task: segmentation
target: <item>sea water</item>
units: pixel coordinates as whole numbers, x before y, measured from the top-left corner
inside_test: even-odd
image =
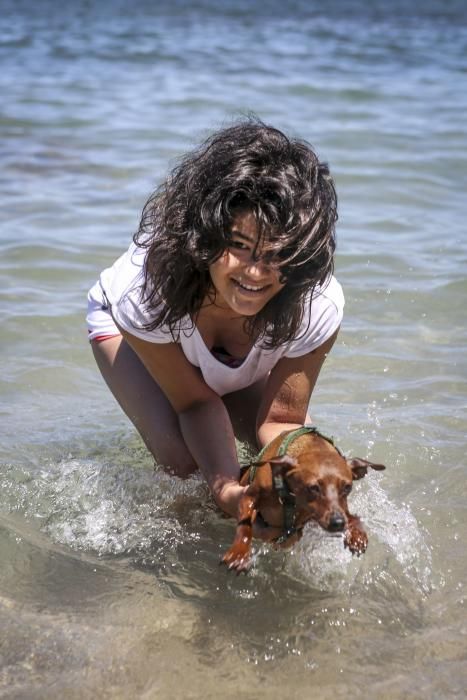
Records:
[[[0,695],[6,698],[311,698],[462,698],[466,688],[467,624],[465,597],[467,318],[467,23],[465,2],[291,1],[115,2],[2,0],[0,40],[0,316]],[[349,501],[366,523],[370,542],[366,555],[354,559],[336,539],[309,525],[301,542],[287,554],[257,545],[249,576],[235,577],[217,564],[233,537],[234,524],[219,515],[201,478],[179,481],[158,469],[101,380],[88,346],[84,321],[87,289],[126,247],[137,227],[142,205],[179,156],[211,132],[250,111],[291,134],[308,139],[331,168],[340,200],[336,273],[346,293],[346,312],[339,339],[323,370],[309,408],[315,422],[346,454],[374,459],[388,468],[357,483]]]

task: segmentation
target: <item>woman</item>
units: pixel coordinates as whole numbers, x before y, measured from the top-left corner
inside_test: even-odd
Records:
[[[234,436],[253,438],[261,448],[283,431],[306,423],[308,403],[323,362],[335,340],[342,317],[344,302],[341,287],[332,275],[337,214],[335,190],[329,172],[306,142],[289,139],[281,132],[256,120],[246,120],[214,134],[196,150],[186,155],[145,205],[139,228],[128,251],[103,272],[89,294],[88,325],[92,347],[99,369],[118,402],[137,428],[156,461],[183,478],[200,469],[219,507],[234,517],[243,488],[239,484],[239,467]],[[259,532],[255,534],[269,540],[277,533]]]

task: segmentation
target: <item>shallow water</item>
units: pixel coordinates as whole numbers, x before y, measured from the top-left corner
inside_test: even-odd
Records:
[[[349,697],[408,698],[464,697],[466,684],[465,529],[467,341],[466,220],[467,158],[467,24],[464,3],[451,0],[408,6],[400,2],[291,2],[286,8],[270,0],[253,9],[247,2],[151,3],[44,2],[2,2],[0,142],[0,260],[2,341],[0,479],[0,696],[7,698],[215,698]],[[86,292],[101,270],[123,250],[135,229],[143,202],[178,156],[212,129],[250,109],[271,123],[310,140],[331,164],[341,201],[336,272],[346,292],[346,314],[339,340],[323,371],[310,408],[316,423],[346,452],[386,463],[387,471],[358,482],[350,503],[366,522],[371,544],[364,557],[352,559],[338,538],[330,538],[310,526],[300,544],[289,554],[258,547],[248,577],[230,577],[217,561],[233,537],[233,524],[219,516],[201,479],[179,482],[157,469],[98,376],[87,344],[84,320]]]

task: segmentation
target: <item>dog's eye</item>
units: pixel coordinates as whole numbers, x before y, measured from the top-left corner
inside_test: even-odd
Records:
[[[344,497],[345,496],[349,495],[352,489],[352,484],[347,484],[341,489],[341,493]]]
[[[320,494],[320,487],[317,485],[308,485],[307,488],[307,495],[309,499],[313,499],[319,496]]]

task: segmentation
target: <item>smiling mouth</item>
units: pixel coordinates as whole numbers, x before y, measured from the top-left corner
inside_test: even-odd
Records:
[[[232,278],[234,283],[242,290],[247,291],[245,292],[258,293],[264,291],[269,285],[256,286],[252,285],[248,285],[244,283],[240,283],[237,279]]]

